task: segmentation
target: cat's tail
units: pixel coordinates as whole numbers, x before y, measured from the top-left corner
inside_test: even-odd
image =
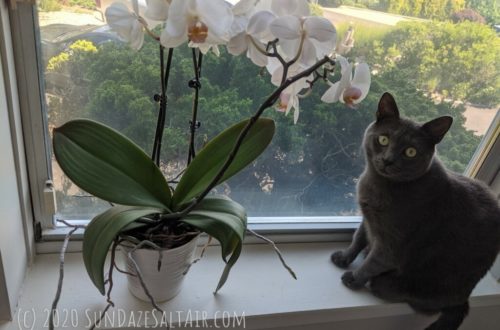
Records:
[[[442,309],[441,314],[438,319],[438,320],[433,323],[424,330],[457,330],[467,315],[469,311],[469,305],[467,301],[465,304],[448,307]]]

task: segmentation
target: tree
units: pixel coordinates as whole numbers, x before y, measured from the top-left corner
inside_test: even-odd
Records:
[[[437,93],[456,100],[461,100],[487,106],[495,106],[500,103],[500,96],[497,92],[500,88],[500,40],[489,27],[476,23],[467,21],[458,24],[454,24],[450,22],[402,23],[395,29],[386,34],[381,42],[373,46],[368,58],[368,63],[373,63],[384,70],[396,70],[406,77],[407,81],[415,84],[418,88],[431,93]]]
[[[461,10],[454,13],[451,18],[453,22],[458,23],[465,21],[478,22],[476,23],[485,24],[486,20],[479,13],[472,9],[468,8]]]
[[[346,215],[358,213],[355,192],[356,182],[364,166],[363,155],[360,148],[364,130],[374,117],[379,98],[383,92],[389,91],[395,95],[403,115],[423,122],[444,114],[452,114],[456,119],[453,128],[442,143],[441,156],[449,167],[457,171],[463,171],[479,139],[463,127],[462,107],[452,107],[450,103],[436,104],[417,87],[416,82],[408,79],[412,69],[410,65],[404,70],[390,66],[385,67],[386,62],[380,60],[382,72],[374,76],[370,93],[357,109],[350,109],[341,104],[323,104],[319,100],[327,86],[316,85],[313,93],[300,101],[301,112],[299,121],[295,126],[291,117],[270,108],[264,115],[274,118],[277,124],[277,132],[271,145],[256,163],[218,189],[245,203],[250,215]],[[86,105],[78,107],[83,115],[109,124],[127,135],[148,151],[151,147],[155,119],[158,106],[152,99],[159,87],[158,48],[153,42],[147,42],[140,52],[134,52],[120,44],[111,43],[101,46],[96,53],[86,52],[74,65],[79,68],[82,79],[70,79],[80,85],[73,87],[74,91],[85,85]],[[221,48],[221,57],[205,55],[203,63],[198,119],[201,123],[196,142],[198,148],[229,124],[237,122],[253,113],[273,88],[266,73],[251,63],[245,56],[231,57]],[[190,50],[186,47],[175,51],[169,86],[167,118],[162,156],[164,171],[170,179],[185,166],[192,101],[192,92],[187,86],[187,82],[194,77]],[[406,57],[418,59],[423,51],[418,46],[433,47],[433,43],[403,44]],[[392,44],[384,40],[377,58],[384,58],[392,54],[387,45]],[[64,103],[77,105],[77,96],[70,94]],[[391,40],[401,40],[406,34],[400,31]],[[66,110],[61,103],[58,112]]]
[[[500,23],[500,4],[498,0],[466,0],[466,7],[473,9],[482,15],[486,20],[490,24],[496,24]]]

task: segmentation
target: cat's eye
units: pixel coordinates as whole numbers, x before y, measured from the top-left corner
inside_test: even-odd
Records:
[[[380,135],[378,138],[378,143],[383,146],[387,146],[389,144],[389,140],[390,141],[388,136],[384,135]]]
[[[410,158],[412,158],[416,156],[417,152],[416,148],[410,147],[405,150],[405,155]]]

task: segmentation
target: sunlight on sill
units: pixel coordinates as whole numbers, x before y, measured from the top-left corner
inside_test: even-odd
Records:
[[[420,325],[428,324],[431,318],[417,315],[405,304],[390,304],[373,297],[366,291],[353,292],[341,285],[340,278],[343,271],[331,264],[329,257],[332,251],[343,247],[346,243],[295,243],[279,245],[288,263],[297,274],[299,280],[294,280],[281,265],[273,251],[268,245],[246,245],[241,258],[233,269],[226,284],[217,296],[212,294],[223,268],[219,247],[210,247],[203,259],[191,267],[180,294],[172,300],[159,305],[176,321],[185,322],[186,318],[218,319],[224,311],[232,315],[245,315],[247,329],[282,327],[375,318],[409,316]],[[34,330],[43,328],[56,290],[59,267],[57,254],[39,255],[28,273],[18,307],[18,313],[11,324],[0,325],[1,330],[19,329],[16,321],[21,316],[35,321]],[[69,328],[79,329],[88,326],[89,316],[98,315],[106,305],[106,301],[93,286],[86,274],[80,253],[68,253],[66,257],[65,278],[59,309],[61,320],[67,315],[68,320],[79,321],[78,326]],[[116,305],[113,313],[128,315],[152,311],[150,305],[136,299],[129,293],[125,275],[115,272],[112,298]],[[475,289],[471,301],[472,308],[493,306],[500,309],[500,285],[488,274]],[[117,328],[126,329],[127,323]],[[151,316],[148,321],[155,323]]]

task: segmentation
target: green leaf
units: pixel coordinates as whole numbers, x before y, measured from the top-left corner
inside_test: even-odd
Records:
[[[71,121],[54,130],[53,144],[55,157],[65,174],[79,187],[93,195],[111,202],[124,205],[147,206],[165,208],[170,208],[171,192],[163,175],[159,169],[143,150],[122,134],[102,124],[89,120],[80,119]]]
[[[222,167],[229,155],[240,133],[249,121],[245,120],[225,130],[209,142],[196,156],[187,168],[180,181],[175,189],[172,199],[173,208],[176,209],[183,204],[187,202],[200,193],[207,187]],[[243,141],[240,148],[235,157],[234,160],[218,183],[221,183],[240,171],[258,157],[266,148],[271,141],[275,130],[275,125],[273,120],[268,118],[259,118],[252,127]]]
[[[227,279],[231,268],[238,259],[242,248],[242,244],[245,234],[247,226],[247,218],[246,213],[243,207],[237,203],[226,197],[220,196],[208,196],[191,212],[185,217],[179,220],[193,226],[215,238],[221,243],[222,257],[226,265],[215,291],[216,292],[223,286]],[[226,259],[230,255],[229,261]]]
[[[85,231],[83,241],[83,257],[85,266],[89,276],[94,284],[103,295],[105,294],[104,275],[104,264],[109,249],[113,241],[121,231],[136,220],[144,216],[151,214],[164,212],[164,209],[143,207],[137,206],[115,206],[98,215],[90,222]]]

